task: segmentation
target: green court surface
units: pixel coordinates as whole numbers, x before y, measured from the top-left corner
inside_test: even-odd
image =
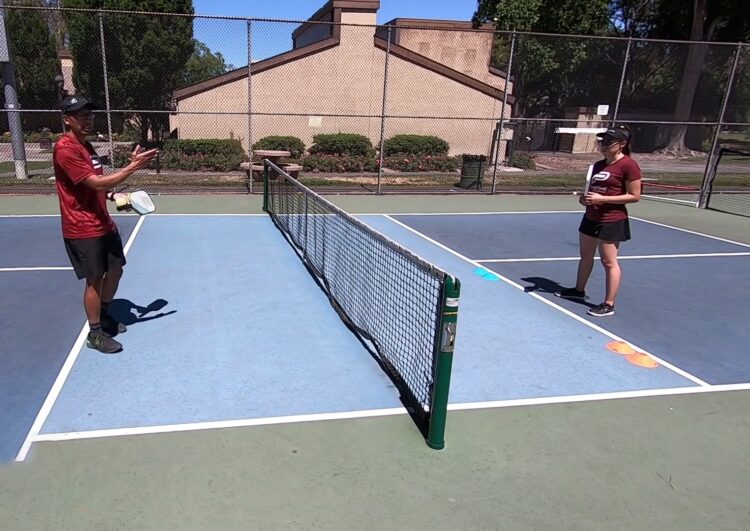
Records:
[[[750,391],[717,387],[681,392],[624,397],[613,394],[552,403],[507,403],[489,407],[449,411],[444,451],[430,450],[407,414],[375,417],[36,442],[25,461],[0,465],[0,530],[219,529],[433,530],[438,529],[672,530],[747,529],[750,521]],[[572,196],[329,196],[330,200],[352,213],[446,213],[577,210],[579,206]],[[673,204],[645,201],[630,207],[632,216],[690,231],[750,244],[750,219]],[[154,197],[160,214],[245,214],[262,212],[259,196]],[[56,197],[0,197],[0,215],[57,214]],[[726,327],[746,326],[744,316]],[[680,311],[664,300],[664,312]]]

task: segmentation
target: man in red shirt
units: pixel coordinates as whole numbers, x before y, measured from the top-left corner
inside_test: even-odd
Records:
[[[587,207],[579,227],[580,260],[578,267],[576,286],[554,293],[559,297],[582,300],[586,298],[585,288],[593,268],[595,254],[598,248],[605,274],[605,301],[586,312],[591,316],[600,317],[615,315],[615,301],[621,284],[621,271],[618,261],[618,254],[620,243],[631,239],[627,205],[639,201],[641,194],[641,172],[639,166],[630,156],[631,132],[627,126],[619,125],[597,135],[601,153],[605,157],[594,164],[588,193],[580,198],[580,203]]]
[[[137,170],[146,167],[157,154],[157,150],[143,151],[137,146],[128,165],[115,173],[104,175],[101,161],[87,138],[93,131],[95,105],[88,99],[82,96],[72,96],[65,99],[62,104],[63,118],[68,130],[55,145],[53,156],[56,185],[60,206],[62,230],[65,247],[75,273],[79,279],[86,279],[84,294],[84,306],[89,326],[88,343],[90,347],[105,353],[119,352],[123,346],[111,337],[125,331],[125,326],[117,322],[107,313],[108,306],[114,297],[126,262],[120,234],[107,209],[106,200],[115,198],[108,190],[124,181]]]

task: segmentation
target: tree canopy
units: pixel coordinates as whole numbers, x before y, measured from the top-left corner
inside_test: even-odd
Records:
[[[473,18],[475,24],[492,22],[497,29],[546,33],[645,39],[669,39],[691,41],[696,44],[684,44],[635,40],[631,43],[620,108],[636,112],[662,112],[672,109],[672,121],[717,121],[737,46],[701,44],[703,41],[746,42],[750,37],[750,12],[746,8],[746,0],[539,0],[480,0]],[[591,106],[597,103],[614,104],[629,44],[627,40],[518,35],[512,71],[517,99],[516,117],[560,117],[565,107]],[[750,88],[747,83],[750,58],[750,50],[741,58],[736,85],[725,121],[746,122],[750,108]],[[501,69],[508,69],[510,36],[501,34],[494,44],[493,65]],[[673,126],[666,144],[668,148],[679,151],[685,148],[686,126]]]
[[[172,92],[181,84],[185,67],[193,52],[193,19],[189,16],[110,14],[102,14],[103,21],[108,83],[111,108],[133,110],[170,110]],[[104,81],[98,15],[90,13],[65,12],[65,21],[74,62],[74,83],[80,92],[87,94],[104,104]],[[66,0],[65,7],[122,10],[193,14],[192,0]],[[142,141],[146,141],[149,130],[158,141],[167,128],[168,115],[141,112],[139,116]]]

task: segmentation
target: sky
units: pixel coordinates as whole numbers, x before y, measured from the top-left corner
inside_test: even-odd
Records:
[[[195,15],[213,15],[294,20],[306,20],[325,4],[327,0],[279,0],[275,2],[261,1],[213,0],[193,0]],[[470,20],[477,7],[477,0],[380,0],[380,9],[377,15],[377,24],[383,24],[395,18],[412,18],[462,20]],[[212,51],[222,53],[227,63],[237,67],[245,66],[247,62],[247,27],[244,21],[211,20],[197,19],[194,25],[194,37],[207,45]],[[291,33],[299,25],[264,22],[253,22],[252,54],[253,60],[263,59],[291,49]]]

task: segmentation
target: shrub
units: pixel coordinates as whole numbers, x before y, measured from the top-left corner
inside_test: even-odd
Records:
[[[448,142],[439,138],[434,136],[416,135],[395,135],[385,141],[383,146],[384,156],[389,156],[402,154],[415,155],[448,156],[449,146]]]
[[[297,137],[291,136],[266,136],[253,144],[253,150],[274,150],[291,151],[291,158],[297,158],[303,155],[306,149],[303,141]]]
[[[457,170],[459,166],[459,161],[456,157],[438,156],[434,157],[430,155],[422,156],[400,156],[384,157],[383,166],[390,169],[405,172],[429,172],[431,171],[452,172]]]
[[[536,169],[535,163],[533,157],[525,153],[514,153],[510,161],[510,165],[516,167],[523,169],[532,170]]]
[[[241,163],[247,159],[239,140],[216,140],[212,139],[192,140],[183,140],[171,139],[164,142],[159,158],[160,168],[170,170],[193,171],[230,171],[238,169]],[[118,168],[128,164],[135,144],[127,146],[119,146],[115,147],[114,162]]]
[[[369,138],[362,135],[356,134],[339,133],[337,134],[318,134],[313,137],[314,143],[309,152],[314,155],[344,155],[364,157],[375,157],[375,150]]]
[[[305,172],[318,172],[335,173],[358,172],[372,172],[377,171],[377,159],[372,157],[339,156],[329,155],[311,155],[304,158],[300,161]]]

